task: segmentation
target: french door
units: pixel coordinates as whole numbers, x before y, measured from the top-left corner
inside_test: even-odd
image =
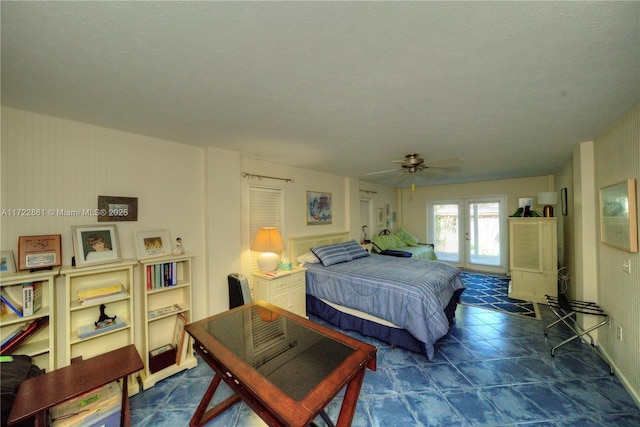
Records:
[[[436,200],[430,201],[428,207],[428,233],[430,240],[434,242],[436,254],[439,260],[447,262],[462,268],[502,273],[506,272],[507,231],[506,198],[502,196],[492,196],[483,198]]]

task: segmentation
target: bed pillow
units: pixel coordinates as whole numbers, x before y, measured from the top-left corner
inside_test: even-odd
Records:
[[[353,239],[352,240],[344,243],[342,245],[346,252],[351,256],[353,260],[360,258],[366,257],[370,255],[362,246]]]
[[[397,232],[398,237],[402,239],[408,246],[417,246],[419,241],[419,239],[415,236],[405,230],[401,228]]]
[[[376,236],[372,239],[372,243],[375,250],[379,253],[385,250],[395,249],[402,248],[408,245],[399,237],[395,234],[388,234],[390,235]]]
[[[298,256],[296,260],[301,265],[306,264],[304,263],[309,263],[313,264],[320,263],[320,260],[311,252],[307,252],[303,254]]]
[[[333,244],[324,246],[311,248],[311,251],[319,258],[321,262],[324,266],[328,266],[344,262],[351,261],[352,259],[351,255],[343,248],[341,244]]]

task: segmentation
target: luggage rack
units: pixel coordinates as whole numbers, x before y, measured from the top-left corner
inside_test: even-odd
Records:
[[[547,303],[551,310],[559,319],[546,326],[544,330],[545,338],[547,338],[549,329],[557,324],[562,322],[575,334],[555,346],[551,350],[551,356],[555,357],[555,350],[568,343],[578,338],[587,344],[589,344],[591,349],[609,366],[610,374],[613,375],[613,367],[608,361],[595,344],[594,340],[589,333],[608,323],[609,317],[607,313],[595,303],[575,300],[570,300],[562,296],[558,298],[547,295],[545,295]],[[600,322],[586,329],[582,329],[576,322],[575,317],[577,313],[596,316],[604,318]],[[585,337],[589,337],[589,342]]]

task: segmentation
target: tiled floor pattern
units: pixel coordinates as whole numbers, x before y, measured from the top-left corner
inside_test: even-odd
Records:
[[[456,323],[449,334],[438,343],[435,360],[430,362],[422,355],[392,348],[383,343],[352,334],[360,339],[371,342],[378,347],[378,368],[376,372],[367,371],[353,425],[358,426],[588,426],[640,426],[640,410],[615,375],[611,377],[605,363],[586,345],[576,340],[557,350],[555,358],[550,356],[550,348],[572,334],[563,326],[552,327],[548,343],[544,339],[543,326],[556,319],[547,306],[540,305],[543,321],[504,314],[469,306],[458,306]],[[212,376],[210,368],[200,360],[197,367],[164,380],[131,398],[132,426],[187,426],[192,415]],[[207,425],[226,427],[249,427],[265,425],[245,404],[238,404]],[[340,395],[326,408],[330,417],[336,421],[341,399]],[[316,425],[324,426],[319,417]],[[225,397],[216,395],[215,402]]]
[[[461,276],[467,289],[462,293],[461,300],[463,304],[475,306],[493,310],[535,318],[538,318],[536,304],[531,302],[508,298],[508,291],[510,279],[509,277],[502,275],[479,274],[471,272],[462,272]]]

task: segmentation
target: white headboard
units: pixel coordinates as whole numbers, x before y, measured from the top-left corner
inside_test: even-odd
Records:
[[[298,256],[307,252],[313,247],[345,242],[349,239],[349,232],[341,232],[293,237],[289,238],[289,259],[292,263],[297,264],[296,260]]]

